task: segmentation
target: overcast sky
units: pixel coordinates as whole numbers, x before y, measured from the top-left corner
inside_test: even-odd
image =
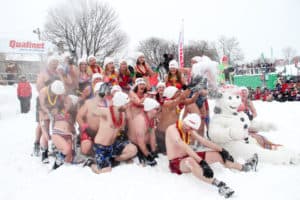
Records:
[[[177,41],[180,28],[181,20],[184,19],[184,32],[185,44],[190,40],[217,40],[220,35],[237,38],[244,53],[247,60],[258,58],[263,51],[266,57],[270,57],[270,49],[273,48],[274,57],[282,57],[282,48],[290,46],[297,50],[297,54],[300,54],[300,0],[192,0],[110,0],[109,2],[112,6],[118,12],[122,28],[128,35],[130,39],[129,47],[133,48],[141,40],[151,36],[161,37],[167,39]],[[52,7],[58,4],[61,0],[5,0],[5,3],[1,3],[0,10],[0,38],[31,39],[35,39],[38,37],[31,31],[38,26],[42,29],[45,22],[48,10]]]

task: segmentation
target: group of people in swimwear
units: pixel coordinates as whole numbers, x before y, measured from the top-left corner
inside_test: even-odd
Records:
[[[255,169],[257,164],[257,156],[255,155],[243,164],[237,163],[228,151],[206,139],[204,133],[209,127],[209,108],[207,99],[208,91],[205,87],[198,90],[192,90],[196,83],[187,80],[190,68],[180,68],[175,59],[169,62],[169,71],[164,80],[159,81],[152,81],[156,74],[146,62],[144,55],[140,54],[137,59],[133,74],[128,68],[126,60],[121,60],[117,71],[113,58],[105,58],[103,68],[98,65],[94,56],[90,56],[86,59],[80,59],[76,67],[67,55],[62,62],[55,56],[49,57],[46,69],[39,74],[36,85],[38,92],[36,115],[37,124],[34,148],[34,155],[41,155],[42,163],[49,163],[48,154],[48,143],[50,139],[55,146],[55,161],[52,169],[56,169],[65,163],[72,163],[78,155],[74,154],[76,146],[80,143],[80,155],[86,156],[84,165],[90,167],[97,174],[111,171],[113,167],[124,161],[130,163],[135,156],[142,165],[157,166],[157,156],[164,154],[168,157],[170,172],[178,174],[191,173],[201,180],[217,187],[220,194],[228,198],[235,192],[223,182],[214,177],[214,173],[209,164],[219,162],[225,167],[247,172]],[[210,148],[210,151],[195,151],[200,145]],[[191,64],[195,64],[198,59],[192,59]]]

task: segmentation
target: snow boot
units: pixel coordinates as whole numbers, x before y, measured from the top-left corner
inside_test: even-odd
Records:
[[[41,148],[42,154],[42,160],[41,158],[42,163],[46,164],[49,163],[48,154],[48,149],[45,149]]]
[[[33,155],[37,157],[40,155],[40,144],[36,142],[35,141],[33,151]]]
[[[251,158],[247,160],[245,164],[243,165],[242,170],[243,171],[247,172],[251,170],[256,171],[257,166],[258,162],[258,155],[255,153]]]

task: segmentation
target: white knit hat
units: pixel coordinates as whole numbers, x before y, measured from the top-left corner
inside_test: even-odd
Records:
[[[173,86],[169,86],[167,87],[166,87],[163,93],[163,96],[170,99],[174,97],[175,94],[178,90],[179,89]]]
[[[144,111],[146,111],[146,112],[156,108],[159,108],[160,104],[154,99],[150,98],[145,98],[143,105],[144,103]]]
[[[48,57],[47,62],[48,66],[52,61],[56,61],[59,62],[59,60],[60,60],[58,56],[51,56],[49,57]]]
[[[135,81],[135,86],[142,84],[146,84],[145,80],[143,79],[145,78],[137,78]]]
[[[115,86],[112,86],[110,93],[111,91],[111,93],[116,92],[122,92],[122,88],[118,85],[113,85]]]
[[[195,130],[199,130],[197,129],[199,128],[201,123],[201,119],[199,115],[194,113],[190,113],[192,114],[188,114],[183,120],[184,123],[190,127]]]
[[[96,91],[97,92],[98,92],[101,86],[104,82],[97,82],[94,87],[94,95]]]
[[[73,105],[75,106],[77,104],[78,100],[78,96],[76,96],[71,94],[67,96],[71,99]]]
[[[116,92],[113,97],[112,99],[113,105],[113,106],[120,107],[126,105],[128,102],[129,104],[129,98],[127,94],[123,92]]]
[[[119,64],[122,64],[124,61],[127,65],[127,60],[125,59],[120,59],[119,62]]]
[[[92,59],[96,59],[96,57],[92,55],[88,56],[88,60],[87,58],[88,62]]]
[[[169,63],[169,68],[179,69],[179,66],[177,61],[175,60],[171,60]]]
[[[103,79],[103,76],[99,73],[94,73],[92,76],[92,82],[96,79],[98,78]]]
[[[87,63],[85,58],[80,58],[78,61],[78,66],[82,63]]]
[[[166,84],[163,82],[159,82],[156,87],[156,88],[161,87],[166,87]]]
[[[59,80],[55,80],[51,85],[51,90],[54,94],[59,95],[63,94],[65,92],[65,88],[63,82]]]
[[[104,61],[104,66],[103,64],[104,68],[105,68],[107,64],[112,63],[110,62],[114,63],[114,59],[111,57],[106,57]]]
[[[138,52],[136,57],[137,59],[141,57],[144,57],[145,56],[144,53],[140,52]]]

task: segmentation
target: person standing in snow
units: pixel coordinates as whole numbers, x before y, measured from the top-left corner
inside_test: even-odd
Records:
[[[32,95],[32,89],[30,84],[26,79],[25,75],[21,75],[20,78],[20,80],[17,87],[17,94],[19,101],[20,99],[21,113],[28,113],[30,109],[30,103]]]
[[[166,143],[167,155],[169,162],[169,167],[171,172],[179,175],[183,173],[191,173],[199,179],[205,182],[213,185],[217,187],[219,191],[220,195],[224,196],[227,198],[233,195],[234,191],[223,182],[215,178],[214,177],[214,173],[208,164],[219,162],[226,167],[246,172],[255,169],[257,165],[258,159],[256,154],[243,165],[238,163],[234,162],[233,157],[226,150],[197,134],[196,130],[199,128],[201,119],[197,114],[193,113],[188,115],[182,120],[178,120],[176,123],[169,126],[166,131]],[[191,138],[195,139],[203,145],[213,150],[212,151],[200,152],[194,152],[192,148],[189,145]]]
[[[144,112],[140,113],[135,116],[130,124],[128,131],[128,137],[130,141],[137,145],[138,149],[138,156],[140,163],[144,164],[144,163],[148,165],[153,166],[157,164],[155,157],[157,157],[156,149],[157,147],[155,133],[155,119],[157,116],[160,108],[160,104],[155,100],[151,98],[145,98],[144,103]]]
[[[63,107],[64,103],[63,95],[65,94],[65,88],[63,82],[59,80],[55,80],[52,84],[48,86],[43,88],[39,93],[40,111],[40,123],[42,131],[41,143],[42,157],[42,162],[45,163],[49,163],[48,156],[48,142],[50,138],[50,131],[51,121],[53,117],[57,112],[59,110]]]

